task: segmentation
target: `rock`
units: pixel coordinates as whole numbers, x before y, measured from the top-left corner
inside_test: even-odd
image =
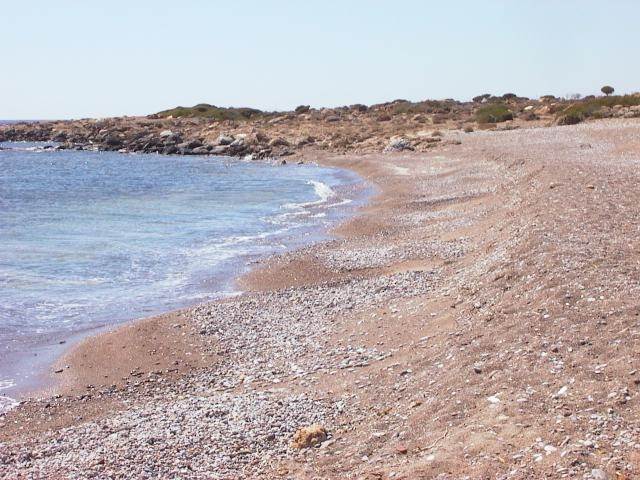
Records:
[[[268,144],[270,147],[285,146],[289,146],[289,142],[288,142],[284,139],[280,137],[271,140]]]
[[[269,141],[269,137],[265,134],[262,132],[259,131],[254,134],[254,137],[257,143],[268,143]]]
[[[392,138],[387,146],[384,150],[385,152],[389,152],[409,150],[414,150],[413,146],[411,145],[409,141],[403,138]]]
[[[609,480],[609,476],[604,470],[600,469],[592,469],[591,472],[591,477],[595,480]]]
[[[310,144],[315,143],[316,139],[314,137],[310,136],[306,136],[300,137],[295,140],[295,143],[296,147],[302,147],[302,146]]]
[[[336,122],[340,121],[340,117],[333,115],[332,115],[325,118],[325,121],[329,123]]]
[[[178,153],[178,148],[174,145],[167,145],[169,146],[165,146],[162,150],[162,154],[169,155]]]
[[[105,138],[104,143],[107,145],[113,147],[117,147],[123,145],[123,143],[122,139],[114,135],[109,135]]]
[[[165,130],[161,132],[160,132],[159,136],[162,138],[164,138],[169,137],[173,135],[173,132],[170,130]]]
[[[216,155],[223,155],[227,153],[229,149],[230,148],[226,145],[220,145],[212,147],[209,153]]]
[[[182,139],[180,135],[176,134],[171,134],[173,135],[166,136],[163,141],[164,145],[175,145],[182,142]]]
[[[408,453],[408,448],[403,444],[399,444],[397,445],[396,445],[395,449],[398,454],[403,454],[403,455]]]
[[[196,155],[201,155],[208,154],[209,152],[208,148],[204,146],[200,146],[193,149],[192,153]]]
[[[229,145],[234,141],[234,137],[233,136],[221,134],[216,141],[217,145],[222,146]]]
[[[327,439],[327,432],[325,428],[317,424],[315,424],[310,426],[301,428],[295,433],[291,444],[292,448],[298,449],[307,448],[313,446],[319,445]]]

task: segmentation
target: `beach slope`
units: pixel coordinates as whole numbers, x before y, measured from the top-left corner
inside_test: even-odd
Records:
[[[271,258],[240,280],[244,295],[151,320],[85,342],[60,361],[69,366],[56,395],[30,399],[0,419],[0,478],[443,478],[634,478],[640,474],[639,336],[640,121],[631,119],[602,121],[574,126],[467,133],[447,131],[443,142],[429,151],[348,155],[307,152],[307,159],[356,171],[379,189],[377,195],[354,219],[338,227],[335,240]],[[132,352],[120,359],[115,348]]]

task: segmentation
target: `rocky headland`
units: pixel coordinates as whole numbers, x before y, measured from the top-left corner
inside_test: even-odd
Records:
[[[426,151],[443,142],[458,141],[446,138],[445,131],[472,132],[476,130],[505,130],[542,126],[575,124],[594,118],[640,118],[640,96],[632,95],[567,100],[548,96],[533,100],[508,94],[499,97],[482,95],[470,102],[450,100],[431,100],[416,102],[401,100],[369,106],[359,104],[336,108],[313,109],[303,105],[290,112],[268,112],[247,108],[223,108],[202,104],[187,108],[179,107],[143,117],[126,117],[61,121],[31,122],[0,126],[0,141],[54,141],[59,149],[97,150],[188,155],[223,155],[257,159],[286,157],[310,150],[338,153],[373,153],[385,151]]]

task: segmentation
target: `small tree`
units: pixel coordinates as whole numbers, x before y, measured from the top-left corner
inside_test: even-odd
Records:
[[[611,95],[616,90],[612,87],[607,85],[601,88],[601,92],[605,94],[607,96]]]

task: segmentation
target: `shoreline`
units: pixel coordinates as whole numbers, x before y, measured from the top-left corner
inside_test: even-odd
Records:
[[[129,350],[138,343],[145,344],[144,338],[133,332],[142,331],[149,333],[148,325],[153,325],[150,330],[163,329],[170,333],[169,326],[173,326],[178,319],[191,309],[199,305],[223,300],[244,293],[236,288],[244,277],[270,257],[300,249],[316,243],[327,241],[336,227],[356,214],[358,209],[367,204],[372,189],[363,178],[346,178],[336,189],[337,195],[349,199],[345,204],[327,205],[324,214],[331,218],[329,226],[317,225],[306,225],[302,228],[305,239],[295,239],[288,233],[284,238],[287,242],[283,250],[264,254],[254,253],[240,255],[234,261],[235,266],[229,268],[228,276],[222,283],[228,286],[216,298],[180,307],[148,316],[113,322],[108,322],[57,336],[50,336],[29,349],[37,358],[31,362],[38,365],[37,372],[27,377],[27,383],[12,386],[0,391],[1,395],[17,404],[28,399],[68,394],[83,390],[88,385],[105,384],[104,379],[120,378],[129,373],[125,364],[132,361],[132,357],[118,358],[117,366],[104,367],[101,363],[108,363],[107,353],[100,347],[101,343],[114,341],[123,350]],[[161,361],[163,357],[154,350],[149,358],[135,357],[135,361],[146,373],[164,369],[184,373],[185,368],[172,368]],[[102,362],[90,359],[97,351],[101,352]],[[190,364],[183,351],[179,363]],[[347,177],[355,173],[346,168],[334,167],[344,171]],[[122,384],[118,380],[110,385]],[[112,347],[109,352],[116,353]]]
[[[356,155],[315,154],[322,164],[352,168],[380,189],[368,205],[336,229],[337,239],[269,258],[241,279],[245,292],[238,297],[187,309],[178,327],[150,325],[122,334],[123,343],[156,337],[168,348],[159,357],[199,359],[179,372],[162,363],[157,371],[122,371],[118,386],[93,385],[59,397],[27,402],[0,419],[0,475],[97,476],[122,475],[197,478],[360,478],[385,479],[486,477],[515,478],[589,477],[596,470],[630,478],[639,473],[637,362],[637,260],[638,176],[640,121],[598,121],[581,126],[447,135],[444,143],[428,152]],[[328,431],[321,443],[294,448],[292,438],[314,423]],[[208,356],[193,355],[198,347]],[[146,356],[150,343],[139,349]]]

